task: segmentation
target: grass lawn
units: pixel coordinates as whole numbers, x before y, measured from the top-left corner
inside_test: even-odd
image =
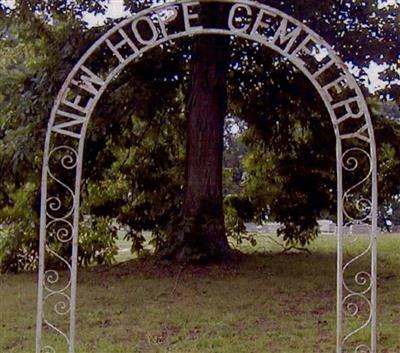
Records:
[[[335,328],[336,260],[335,237],[323,236],[310,247],[311,253],[281,254],[277,245],[260,236],[258,249],[242,247],[246,254],[235,264],[219,266],[176,268],[167,265],[155,266],[151,260],[133,260],[108,267],[95,267],[81,270],[79,274],[77,348],[77,353],[140,353],[161,352],[184,353],[333,353],[335,349]],[[0,353],[34,353],[34,324],[36,293],[36,274],[0,275]],[[400,353],[400,236],[382,235],[379,242],[379,353]],[[356,253],[365,247],[366,239],[361,237],[358,242],[351,243],[347,248],[348,253]],[[129,258],[125,250],[119,260]],[[60,348],[57,352],[67,352]]]

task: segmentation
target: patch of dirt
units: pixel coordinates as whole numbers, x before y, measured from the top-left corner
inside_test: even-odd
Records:
[[[174,335],[175,336],[182,330],[178,327],[172,326],[166,326],[157,335],[152,337],[153,344],[158,345],[166,345],[173,344],[176,339],[174,339]]]
[[[255,325],[259,327],[261,329],[265,331],[272,331],[277,329],[278,327],[276,323],[272,320],[262,319],[258,319],[255,321]]]
[[[185,265],[174,263],[170,263],[159,261],[153,257],[146,258],[133,260],[107,267],[97,267],[91,270],[92,271],[98,273],[108,273],[114,275],[118,278],[135,275],[146,278],[172,278],[177,276],[181,272],[183,272],[184,276],[195,277],[222,277],[231,276],[235,277],[239,274],[240,264],[238,261],[232,262],[213,264],[191,264]]]
[[[189,330],[188,334],[187,335],[188,339],[192,340],[196,340],[204,334],[200,328],[199,327],[195,327],[195,328]]]

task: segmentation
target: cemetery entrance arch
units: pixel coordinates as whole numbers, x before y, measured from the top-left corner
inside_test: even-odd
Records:
[[[325,105],[331,120],[336,138],[337,168],[337,330],[336,353],[377,353],[377,327],[376,308],[377,276],[376,272],[377,250],[376,240],[377,228],[377,173],[376,150],[373,127],[366,102],[358,85],[346,66],[328,43],[305,25],[277,9],[247,0],[202,0],[198,1],[178,0],[146,9],[123,21],[103,35],[82,57],[68,76],[58,95],[51,113],[45,142],[41,197],[41,212],[36,353],[75,352],[75,337],[79,214],[84,145],[89,121],[97,103],[112,80],[130,63],[141,58],[143,54],[155,47],[182,37],[211,34],[234,36],[256,42],[282,55],[307,77],[319,94]],[[358,224],[369,224],[369,241],[363,252],[349,259],[345,255],[346,227]],[[203,24],[199,15],[201,7],[211,3],[225,4],[228,14],[223,25],[213,27],[209,24]],[[58,272],[46,258],[56,258],[65,264],[67,272]],[[103,67],[99,70],[94,64],[99,52],[106,53]],[[70,248],[70,253],[61,253],[60,249]],[[54,346],[54,336],[61,343]]]

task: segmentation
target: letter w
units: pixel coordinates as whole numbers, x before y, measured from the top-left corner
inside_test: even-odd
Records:
[[[83,64],[80,69],[86,74],[81,75],[80,79],[79,81],[73,80],[72,81],[73,84],[90,93],[94,96],[96,96],[99,92],[101,88],[105,85],[105,81],[86,67]]]

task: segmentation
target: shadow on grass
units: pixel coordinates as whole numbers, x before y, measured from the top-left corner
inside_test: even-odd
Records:
[[[161,263],[150,256],[110,266],[98,266],[80,270],[78,292],[77,353],[155,353],[159,352],[186,353],[333,353],[335,340],[336,252],[334,238],[323,237],[310,247],[311,253],[282,254],[276,249],[254,252],[249,248],[233,262],[203,266],[193,265],[185,266]],[[36,293],[35,274],[23,274],[18,276],[0,276],[0,299],[0,352],[5,353],[27,353],[33,351],[34,323]],[[400,287],[398,277],[400,270],[400,253],[393,250],[400,248],[400,237],[384,237],[381,244],[379,288],[380,292],[380,353],[400,353],[400,340],[397,333],[400,313]],[[366,243],[362,241],[353,245],[348,249],[351,254],[356,254],[363,250]],[[54,340],[59,352],[63,352],[61,342]]]

